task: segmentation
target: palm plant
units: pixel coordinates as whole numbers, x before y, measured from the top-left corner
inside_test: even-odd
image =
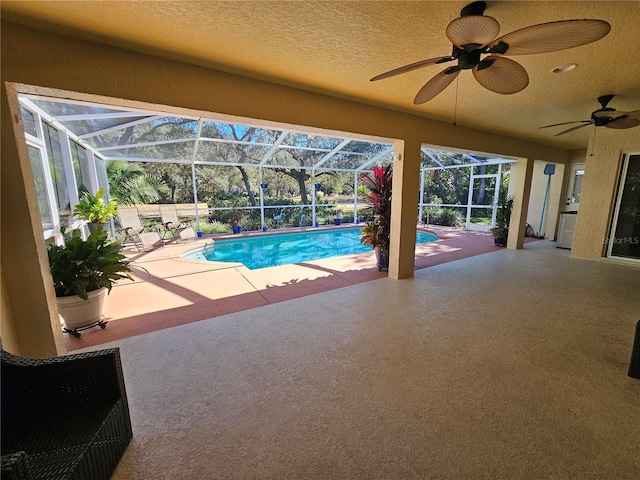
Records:
[[[126,205],[155,203],[163,196],[169,192],[169,188],[164,181],[156,176],[148,174],[142,166],[128,161],[116,160],[107,163],[107,171],[111,195],[118,200],[120,204]]]

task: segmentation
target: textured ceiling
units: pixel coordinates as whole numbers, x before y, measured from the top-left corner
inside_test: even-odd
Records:
[[[147,0],[109,1],[2,1],[2,19],[8,20],[138,51],[268,80],[449,122],[453,122],[456,83],[428,103],[414,107],[413,98],[424,83],[445,67],[437,65],[373,83],[368,80],[377,74],[408,63],[451,53],[451,45],[445,34],[445,28],[468,2],[396,1],[155,1]],[[457,124],[570,149],[586,148],[593,125],[557,138],[553,136],[563,128],[539,129],[541,125],[588,119],[592,111],[598,108],[597,97],[606,94],[616,94],[609,106],[621,111],[640,110],[640,2],[526,1],[490,1],[484,15],[493,16],[501,25],[500,35],[534,24],[559,20],[593,18],[605,20],[613,26],[609,35],[595,43],[559,52],[512,57],[524,66],[531,80],[527,89],[512,95],[500,95],[482,88],[467,70],[458,76]],[[575,62],[579,68],[563,74],[551,74],[552,68]]]

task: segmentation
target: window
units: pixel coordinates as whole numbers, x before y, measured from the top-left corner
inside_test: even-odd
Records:
[[[96,193],[94,192],[90,192],[90,173],[89,160],[86,149],[74,141],[70,142],[72,161],[73,161],[76,183],[78,186],[78,197],[82,199],[84,192]]]
[[[619,257],[640,260],[640,154],[626,156],[621,177],[620,187],[612,224],[612,232],[609,238],[608,257]]]
[[[61,223],[67,223],[71,215],[71,209],[67,178],[63,164],[63,156],[59,136],[59,131],[47,123],[43,122],[43,129],[44,137],[49,163],[49,168],[51,173],[54,186],[54,192],[57,202],[58,212]]]
[[[43,166],[41,150],[35,146],[29,145],[28,148],[34,179],[38,204],[43,228],[45,230],[53,228],[53,221],[47,193],[46,182]]]
[[[24,129],[26,133],[31,135],[37,138],[37,133],[35,121],[35,115],[30,111],[23,106],[21,106],[21,115]]]

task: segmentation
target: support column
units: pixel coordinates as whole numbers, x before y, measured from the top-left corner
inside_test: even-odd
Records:
[[[416,220],[419,188],[420,150],[421,145],[418,141],[414,142],[404,141],[395,141],[394,146],[393,181],[389,274],[389,278],[400,279],[414,276],[415,256]]]
[[[2,132],[1,219],[2,239],[0,283],[1,289],[0,323],[3,348],[14,354],[34,358],[54,357],[59,353],[64,353],[64,341],[57,310],[54,287],[51,277],[28,150],[24,138],[23,130],[20,124],[19,104],[14,86],[5,84],[2,94]]]
[[[512,249],[523,249],[527,216],[533,175],[534,159],[519,158],[516,164],[512,164],[510,183],[513,187],[513,206],[508,235],[507,248]]]
[[[196,218],[196,231],[200,233],[200,217],[198,208],[197,185],[197,181],[195,169],[195,163],[192,163],[191,166],[192,174],[192,178],[193,194],[195,210]]]

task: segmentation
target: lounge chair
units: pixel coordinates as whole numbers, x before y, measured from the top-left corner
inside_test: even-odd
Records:
[[[197,238],[197,236],[189,221],[180,220],[178,216],[177,209],[175,204],[165,204],[163,205],[159,205],[159,209],[162,223],[164,228],[163,241],[168,232],[172,235],[176,241],[180,240]]]
[[[135,244],[139,251],[158,246],[164,246],[164,242],[157,229],[151,232],[145,232],[145,227],[142,225],[137,208],[134,206],[120,206],[118,209],[118,215],[121,227],[125,235],[124,243],[129,239]]]

